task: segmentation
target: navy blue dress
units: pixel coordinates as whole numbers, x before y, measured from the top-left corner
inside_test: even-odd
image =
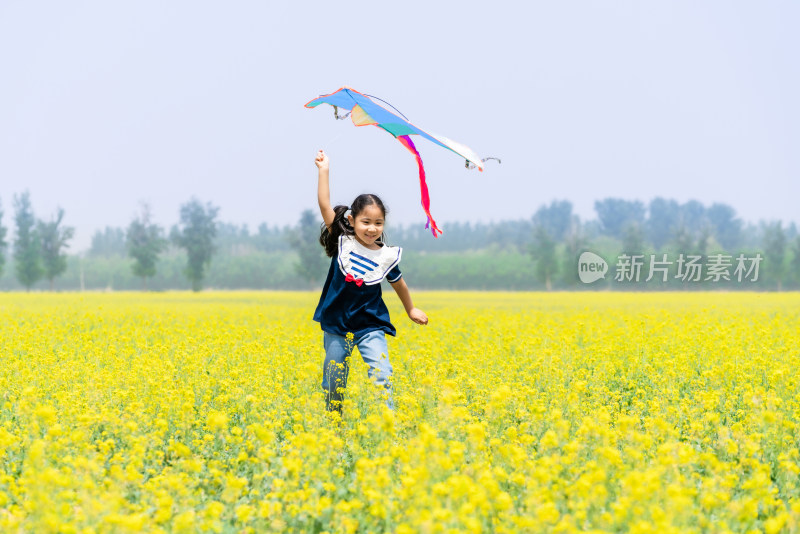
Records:
[[[402,275],[398,266],[403,250],[399,247],[382,246],[379,250],[368,249],[359,243],[351,236],[341,236],[339,242],[339,254],[332,259],[319,302],[314,314],[314,320],[320,322],[322,331],[341,336],[353,333],[356,339],[371,331],[380,330],[394,337],[397,329],[391,324],[388,310],[382,298],[381,281],[386,278],[390,283],[398,281]]]

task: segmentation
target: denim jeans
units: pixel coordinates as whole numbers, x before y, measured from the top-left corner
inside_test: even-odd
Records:
[[[349,341],[345,337],[324,332],[324,345],[326,354],[324,362],[322,386],[326,394],[326,408],[330,411],[334,410],[341,413],[341,404],[349,373],[349,366],[346,360],[351,354],[353,349],[357,346],[364,361],[369,367],[368,373],[369,377],[379,387],[383,388],[387,405],[390,409],[394,409],[392,398],[391,384],[392,368],[388,358],[388,348],[384,331],[376,330]]]

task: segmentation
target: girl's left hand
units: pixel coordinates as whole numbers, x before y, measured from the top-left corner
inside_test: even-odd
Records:
[[[422,325],[428,325],[428,318],[426,314],[421,310],[417,308],[412,308],[408,313],[409,318],[416,323]]]

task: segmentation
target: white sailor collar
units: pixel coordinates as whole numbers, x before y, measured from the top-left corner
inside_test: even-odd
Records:
[[[380,283],[394,267],[398,265],[401,259],[402,247],[393,247],[385,245],[375,250],[369,249],[359,243],[354,236],[341,235],[339,239],[338,265],[340,270],[345,276],[350,275],[355,279],[363,279],[363,284],[372,285]]]

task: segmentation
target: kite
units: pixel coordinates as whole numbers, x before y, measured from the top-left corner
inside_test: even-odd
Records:
[[[469,169],[477,168],[482,171],[484,162],[489,159],[501,160],[494,158],[480,158],[470,148],[442,136],[430,134],[411,124],[405,116],[388,103],[384,102],[397,111],[398,115],[376,103],[371,99],[382,100],[374,96],[363,94],[349,87],[343,87],[330,94],[321,96],[312,100],[305,105],[306,108],[313,108],[323,103],[333,106],[335,118],[341,120],[350,116],[354,126],[373,125],[379,127],[393,135],[402,145],[414,155],[418,166],[422,206],[428,220],[426,224],[436,238],[441,232],[430,212],[430,201],[423,162],[410,135],[419,135],[440,146],[449,149],[466,160],[465,166]],[[350,110],[340,117],[339,109]]]

